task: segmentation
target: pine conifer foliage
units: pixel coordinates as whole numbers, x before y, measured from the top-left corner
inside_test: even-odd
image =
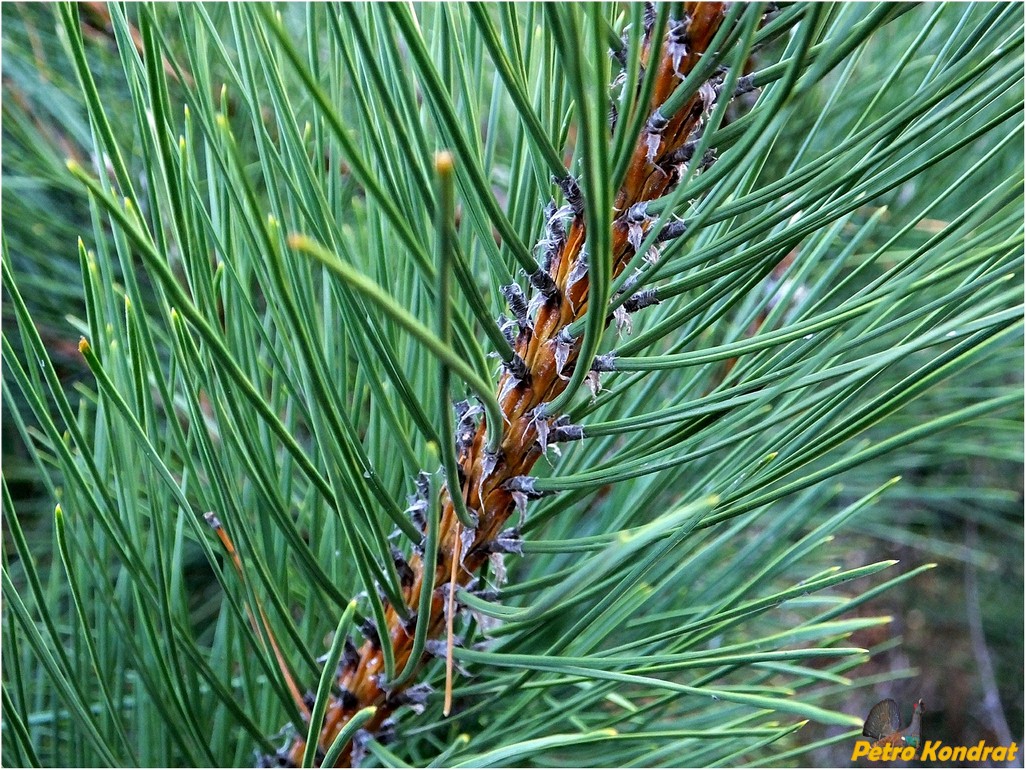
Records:
[[[1022,15],[1007,5],[681,3],[650,4],[62,5],[5,13],[5,184],[4,203],[4,405],[39,492],[28,497],[5,471],[4,502],[11,536],[4,563],[4,763],[29,765],[398,766],[774,764],[801,754],[803,724],[830,725],[829,743],[857,735],[863,718],[837,708],[871,653],[851,637],[890,620],[855,608],[930,567],[855,557],[844,542],[884,501],[917,446],[957,455],[984,435],[1005,454],[1021,452],[1022,216]],[[75,287],[63,307],[44,292],[59,276]],[[84,366],[74,388],[61,378]]]

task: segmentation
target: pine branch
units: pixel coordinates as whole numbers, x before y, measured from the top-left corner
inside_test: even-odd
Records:
[[[416,554],[402,566],[406,607],[386,609],[397,671],[404,669],[414,648],[415,613],[423,590],[432,591],[427,636],[438,639],[445,627],[447,587],[451,573],[461,586],[469,586],[490,558],[521,551],[520,534],[526,502],[538,496],[529,472],[548,446],[581,437],[581,427],[570,424],[564,415],[551,415],[548,408],[565,391],[578,362],[583,338],[571,335],[569,327],[586,316],[589,300],[589,259],[584,196],[578,182],[569,175],[558,180],[565,204],[559,209],[553,201],[546,210],[546,236],[540,247],[544,258],[540,270],[531,276],[532,300],[517,284],[502,288],[514,319],[505,326],[515,352],[498,381],[498,397],[503,419],[501,443],[495,452],[487,447],[487,418],[472,429],[474,408],[464,404],[455,440],[459,451],[460,492],[468,510],[477,515],[478,528],[461,530],[449,489],[442,489],[441,533],[433,575],[425,575],[424,559]],[[612,232],[613,278],[621,275],[656,220],[646,212],[646,203],[669,193],[687,175],[697,137],[719,97],[722,79],[714,72],[678,110],[666,108],[676,88],[698,65],[725,20],[723,3],[686,3],[684,17],[671,21],[665,40],[653,40],[654,12],[648,13],[641,55],[643,67],[656,66],[654,85],[642,131],[634,144],[624,181],[616,194]],[[339,766],[359,764],[364,736],[378,732],[399,706],[423,703],[427,685],[386,682],[380,640],[374,633],[344,661],[337,683],[342,694],[333,698],[321,732],[320,745],[326,749],[355,714],[373,705],[377,710],[339,757]],[[625,324],[628,314],[654,303],[650,291],[629,296],[615,321]],[[267,763],[299,764],[307,747],[299,737],[281,754]],[[684,233],[682,223],[671,222],[657,238],[660,243]],[[589,386],[596,391],[603,360],[598,357],[587,375]],[[502,529],[517,510],[521,521],[507,531]]]
[[[4,573],[4,762],[14,765],[252,766],[254,748],[271,764],[354,765],[365,754],[384,766],[625,765],[775,763],[822,745],[816,726],[861,724],[865,631],[889,622],[879,602],[917,595],[926,567],[893,569],[888,543],[931,558],[972,560],[989,595],[986,567],[1022,524],[1005,467],[1021,468],[1022,24],[1012,5],[787,4],[762,25],[759,6],[732,4],[705,27],[705,51],[692,45],[702,20],[673,20],[680,4],[571,7],[552,5],[109,5],[4,6],[3,163],[4,419],[15,448],[4,456],[3,501],[11,536]],[[936,511],[978,521],[980,546],[966,549]],[[522,553],[508,582],[504,555]],[[402,742],[386,749],[401,714]],[[446,675],[446,700],[429,690]],[[416,482],[409,511],[397,501]]]

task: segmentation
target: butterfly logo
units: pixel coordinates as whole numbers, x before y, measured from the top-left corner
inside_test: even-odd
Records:
[[[913,706],[912,720],[902,729],[898,704],[892,699],[885,699],[876,704],[871,710],[864,724],[863,735],[874,740],[873,746],[908,746],[919,748],[921,740],[921,715],[923,708],[923,700],[918,700]]]

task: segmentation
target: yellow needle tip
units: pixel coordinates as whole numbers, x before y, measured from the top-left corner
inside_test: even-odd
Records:
[[[435,165],[436,171],[440,174],[448,174],[452,172],[454,165],[454,159],[452,153],[448,151],[441,151],[435,154]]]

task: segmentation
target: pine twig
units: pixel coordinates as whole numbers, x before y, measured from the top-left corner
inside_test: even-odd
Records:
[[[392,644],[396,670],[404,669],[412,652],[414,619],[422,590],[432,591],[428,637],[437,639],[447,632],[447,601],[458,585],[466,586],[492,555],[518,551],[519,527],[501,530],[517,510],[523,516],[526,501],[538,496],[529,473],[548,445],[580,436],[580,429],[561,416],[548,416],[543,408],[564,392],[580,351],[581,339],[572,337],[567,327],[584,317],[588,302],[589,283],[583,198],[576,181],[570,175],[559,181],[566,205],[547,207],[545,258],[540,272],[530,277],[535,296],[530,303],[520,287],[503,287],[518,329],[511,341],[516,354],[499,379],[497,392],[504,422],[499,450],[491,453],[486,443],[487,419],[482,419],[475,429],[457,428],[458,461],[463,481],[460,493],[467,509],[479,516],[477,529],[462,529],[448,488],[442,490],[441,532],[434,575],[425,575],[422,557],[415,553],[407,565],[413,576],[405,590],[407,605],[402,613],[388,607],[389,640],[379,640],[373,633],[353,655],[352,664],[343,667],[337,683],[340,693],[329,708],[320,737],[321,749],[330,746],[356,713],[373,705],[377,710],[338,757],[337,766],[358,766],[365,744],[399,706],[424,700],[426,686],[404,683],[389,690],[384,673],[380,644]],[[704,85],[670,117],[659,111],[679,83],[697,66],[724,20],[724,3],[684,3],[684,17],[672,21],[665,41],[652,41],[652,23],[647,23],[641,50],[642,70],[649,65],[650,52],[659,50],[655,82],[642,131],[636,140],[624,181],[615,195],[612,239],[613,279],[623,271],[655,220],[644,212],[645,204],[673,190],[686,172],[686,146],[698,133],[718,94],[711,82]],[[303,757],[305,744],[299,737],[275,757],[264,758],[267,766],[297,766]],[[635,311],[656,301],[647,295],[624,303],[624,313]],[[588,384],[597,385],[598,371],[591,371]],[[685,231],[678,227],[666,236],[677,237]]]

